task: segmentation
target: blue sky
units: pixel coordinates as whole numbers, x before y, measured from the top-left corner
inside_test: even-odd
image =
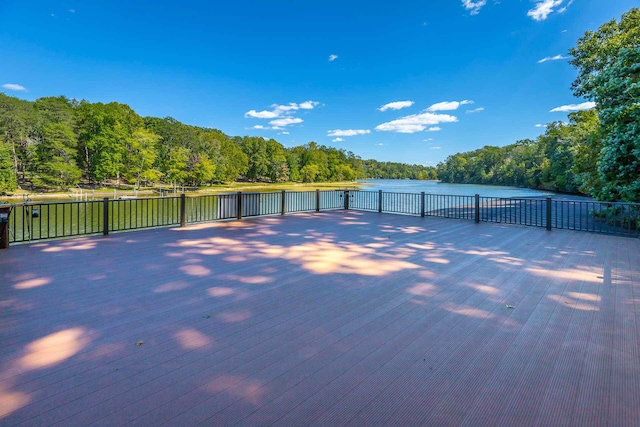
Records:
[[[313,141],[349,150],[365,158],[434,165],[454,153],[491,145],[505,145],[524,138],[534,138],[544,131],[543,124],[566,119],[567,110],[590,107],[574,97],[569,89],[576,73],[565,57],[580,36],[638,5],[637,0],[434,0],[389,2],[334,0],[315,2],[287,0],[229,2],[213,1],[107,1],[1,0],[0,5],[0,92],[26,99],[61,95],[93,102],[125,102],[143,116],[172,117],[189,124],[217,128],[228,134],[272,137],[289,147]]]

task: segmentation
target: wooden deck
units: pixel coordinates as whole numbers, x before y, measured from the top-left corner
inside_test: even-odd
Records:
[[[428,425],[581,426],[640,426],[640,240],[574,232],[350,211],[339,211],[254,219],[15,246],[0,252],[0,426],[117,426],[121,425],[170,426],[424,426]]]

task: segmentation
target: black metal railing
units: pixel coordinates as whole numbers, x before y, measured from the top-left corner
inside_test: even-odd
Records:
[[[98,201],[71,201],[47,203],[23,203],[13,205],[8,225],[9,242],[15,243],[168,226],[248,217],[340,209],[348,209],[398,214],[428,216],[510,224],[601,233],[636,237],[640,236],[640,204],[574,200],[523,198],[497,198],[473,196],[446,195],[349,190],[316,190],[296,192],[239,193],[192,196],[149,198],[105,199]]]

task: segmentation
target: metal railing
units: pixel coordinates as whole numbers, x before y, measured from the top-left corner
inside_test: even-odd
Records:
[[[530,226],[591,232],[636,237],[640,236],[640,204],[524,198],[495,198],[470,196],[342,190],[318,190],[301,192],[237,193],[187,197],[183,194],[179,197],[111,199],[105,198],[100,201],[71,201],[48,203],[25,203],[13,205],[8,225],[8,242],[15,243],[132,230],[249,217],[337,209],[348,209],[388,213],[439,217]]]

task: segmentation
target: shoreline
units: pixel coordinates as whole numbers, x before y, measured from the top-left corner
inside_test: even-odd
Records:
[[[174,194],[173,188],[146,188],[142,190],[109,188],[102,188],[94,190],[86,189],[70,189],[66,192],[61,191],[44,193],[29,192],[22,190],[9,196],[0,196],[0,202],[15,204],[23,202],[27,199],[31,201],[58,200],[62,199],[77,200],[97,200],[107,197],[111,198],[130,197],[159,197],[161,191],[168,196],[181,194],[178,188]],[[360,188],[368,184],[354,181],[344,181],[342,182],[302,183],[240,183],[200,188],[194,191],[185,191],[185,195],[199,195],[233,193],[240,191],[249,193],[254,192],[272,192],[285,190],[296,191],[309,191],[317,189],[323,190],[330,189],[339,190]]]

